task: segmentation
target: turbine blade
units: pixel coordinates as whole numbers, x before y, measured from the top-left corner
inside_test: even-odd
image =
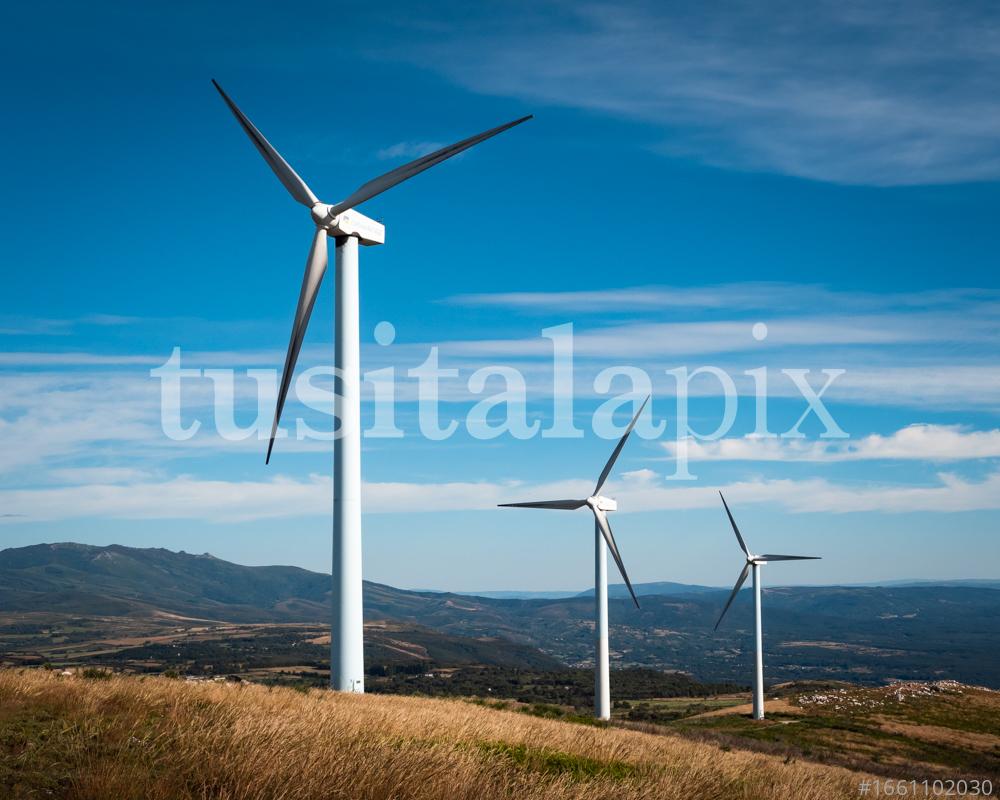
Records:
[[[364,184],[343,200],[331,207],[330,214],[335,215],[358,205],[435,165],[502,132],[531,119],[533,115],[529,115],[486,131],[453,144],[421,157],[388,172]]]
[[[277,177],[296,201],[310,208],[319,201],[302,179],[273,147],[261,133],[228,96],[218,83],[213,79],[213,84],[237,120]]]
[[[726,502],[720,490],[720,497],[724,505],[726,512],[738,541],[741,548],[745,555],[750,556],[750,554],[746,544],[742,536]]]
[[[822,557],[803,556],[772,554],[765,554],[756,557],[757,560],[766,561],[776,561],[799,560],[818,560]]]
[[[744,564],[744,566],[722,612],[719,617],[715,625],[715,630],[717,630],[722,620],[748,576],[750,569],[750,563]]]
[[[606,513],[602,510],[598,508],[592,508],[599,527],[613,557],[620,573],[624,580],[635,604],[637,609],[640,605],[629,578],[626,571],[615,541]]]
[[[639,417],[650,398],[648,395],[638,410],[612,453],[599,478],[595,489],[593,493],[595,496],[599,494],[611,471],[619,455],[630,435]]]
[[[541,501],[503,504],[498,504],[498,507],[511,507],[534,508],[565,510],[574,510],[582,507],[586,504],[586,500],[555,500],[551,501]]]
[[[317,228],[308,257],[283,371],[266,459],[266,463],[269,463],[281,415],[313,306],[328,264],[327,235],[325,230]]]

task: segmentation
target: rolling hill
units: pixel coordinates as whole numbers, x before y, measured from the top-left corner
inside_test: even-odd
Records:
[[[112,676],[102,673],[66,677],[44,670],[0,671],[0,717],[4,722],[4,747],[0,748],[0,794],[6,797],[115,798],[183,799],[188,798],[352,798],[356,800],[483,800],[490,797],[529,800],[698,797],[821,800],[857,797],[858,781],[870,776],[847,769],[672,736],[562,722],[455,700],[300,691],[255,685]]]
[[[175,616],[227,623],[327,623],[330,576],[292,567],[244,567],[209,556],[113,546],[95,547],[76,544],[48,544],[0,551],[0,634],[9,651],[12,642],[29,643],[46,631],[41,614],[125,620]],[[925,680],[949,679],[1000,687],[1000,590],[966,585],[936,585],[877,587],[776,587],[766,589],[766,680],[836,679],[875,683],[891,678]],[[369,582],[364,583],[367,622],[389,621],[410,631],[411,644],[430,643],[447,653],[462,649],[462,639],[479,640],[477,659],[492,648],[498,660],[510,641],[522,647],[521,655],[539,667],[543,658],[582,668],[592,664],[593,601],[588,595],[553,599],[497,599],[438,592],[413,592]],[[610,601],[613,666],[683,671],[709,681],[745,681],[751,661],[750,591],[742,592],[718,634],[711,630],[728,591],[700,587],[678,594],[678,584],[665,584],[665,594],[644,594],[640,611],[620,597]]]

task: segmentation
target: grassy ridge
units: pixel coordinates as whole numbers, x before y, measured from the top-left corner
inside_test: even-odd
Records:
[[[575,725],[448,700],[305,692],[251,685],[193,684],[162,678],[109,677],[90,679],[34,670],[0,672],[0,795],[7,797],[61,797],[69,800],[222,798],[263,799],[347,798],[445,800],[597,798],[795,798],[802,800],[856,797],[859,773],[739,751],[724,752],[715,745],[623,730]]]
[[[1000,692],[944,681],[932,683],[900,683],[879,687],[843,687],[794,692],[795,686],[784,687],[785,697],[770,700],[767,719],[758,723],[747,718],[748,704],[671,721],[670,729],[694,738],[843,766],[902,780],[990,779],[995,789],[1000,789]]]

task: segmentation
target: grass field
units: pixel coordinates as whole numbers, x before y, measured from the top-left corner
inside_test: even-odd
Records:
[[[183,800],[187,798],[222,798],[229,800],[333,798],[485,800],[491,798],[527,799],[592,798],[795,798],[802,800],[857,797],[862,773],[684,738],[566,722],[454,700],[369,695],[359,696],[242,684],[194,683],[159,677],[124,677],[98,671],[66,677],[51,670],[0,671],[0,796],[16,798],[55,797],[76,800]]]
[[[915,682],[876,687],[841,686],[806,690],[792,685],[767,702],[767,718],[760,723],[749,719],[750,703],[721,708],[668,722],[665,729],[705,741],[849,767],[898,779],[987,779],[1000,789],[1000,692],[945,681],[933,683]]]

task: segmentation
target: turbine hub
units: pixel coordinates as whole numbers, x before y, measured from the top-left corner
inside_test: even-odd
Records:
[[[318,227],[327,231],[328,235],[333,237],[346,236],[356,236],[362,245],[372,245],[383,244],[385,240],[385,230],[382,224],[362,214],[354,209],[349,209],[336,215],[331,214],[332,207],[323,203],[316,203],[311,210],[311,215],[314,222]]]
[[[593,496],[587,499],[587,504],[593,508],[599,509],[603,511],[618,511],[618,505],[615,500],[598,495],[599,496]]]
[[[311,216],[317,227],[328,229],[332,222],[335,218],[330,215],[331,206],[323,203],[316,203],[311,210]]]

